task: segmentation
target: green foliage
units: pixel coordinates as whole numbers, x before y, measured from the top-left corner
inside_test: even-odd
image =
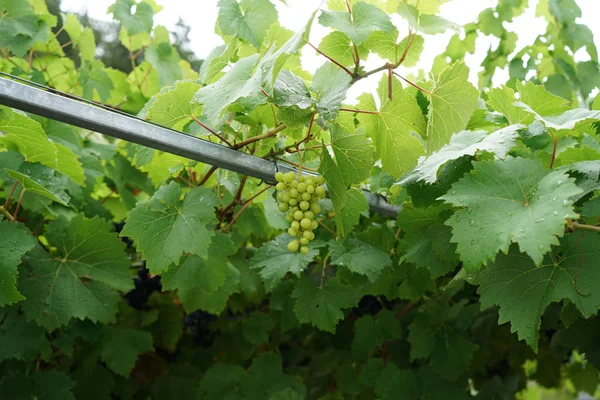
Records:
[[[109,106],[188,135],[301,170],[305,177],[284,170],[266,182],[188,159],[114,139],[1,105],[0,109],[0,397],[8,399],[208,399],[247,400],[576,398],[580,391],[598,397],[600,355],[598,351],[600,172],[600,67],[591,29],[579,23],[582,12],[574,0],[540,0],[536,12],[547,21],[547,31],[531,43],[519,43],[509,24],[527,9],[527,0],[501,0],[455,34],[428,72],[402,69],[420,66],[432,35],[460,28],[438,15],[445,0],[328,0],[295,34],[279,24],[277,10],[287,5],[269,0],[219,0],[215,32],[224,39],[195,71],[188,62],[181,35],[156,24],[161,9],[154,0],[117,0],[108,10],[115,22],[100,36],[86,18],[52,14],[43,0],[0,0],[0,71]],[[328,30],[318,47],[323,64],[312,74],[304,70],[301,55],[314,50],[310,27],[319,24]],[[496,37],[480,66],[464,64],[484,35]],[[371,213],[365,195],[399,207],[398,216]],[[355,83],[380,82],[357,96]],[[497,70],[508,71],[508,80],[497,86]],[[479,70],[479,90],[472,85],[470,71]],[[121,54],[115,64],[95,54]],[[384,62],[369,70],[374,55]]]

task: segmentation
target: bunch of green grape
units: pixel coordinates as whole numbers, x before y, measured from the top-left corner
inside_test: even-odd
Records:
[[[309,252],[308,243],[315,238],[314,230],[318,227],[318,222],[314,219],[321,211],[321,207],[318,202],[319,199],[323,199],[326,195],[326,191],[324,186],[325,180],[322,176],[310,177],[300,176],[298,178],[294,172],[289,172],[285,174],[278,172],[274,175],[277,181],[276,189],[278,192],[279,210],[282,212],[287,212],[286,220],[291,223],[288,234],[294,238],[288,243],[288,250],[292,252],[297,252],[298,248],[303,255]]]

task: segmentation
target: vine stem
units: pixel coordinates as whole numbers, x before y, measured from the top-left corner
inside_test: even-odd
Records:
[[[12,222],[16,221],[15,220],[13,217],[4,206],[0,206],[0,211],[6,218]]]
[[[205,184],[207,181],[214,173],[217,169],[217,167],[216,166],[212,166],[210,169],[202,178],[198,183],[197,186],[201,186]]]
[[[422,92],[431,96],[432,96],[432,93],[416,84],[400,75],[394,71],[393,70],[393,74],[401,79],[410,85],[414,87]]]
[[[322,288],[323,287],[325,276],[326,275],[327,261],[329,258],[331,254],[331,252],[328,252],[323,261],[322,274],[321,273],[320,288]]]
[[[236,149],[236,150],[255,142],[258,141],[271,137],[276,136],[276,134],[287,128],[287,124],[282,124],[277,127],[263,134],[256,136],[250,138],[236,144],[231,148]]]
[[[411,302],[409,302],[395,317],[396,319],[400,319],[403,318],[406,313],[415,306],[415,303]]]
[[[279,161],[281,161],[287,163],[300,169],[301,165],[297,163],[285,159],[279,158],[276,159]],[[301,167],[305,170],[313,172],[317,172],[317,170],[310,168],[303,166],[305,167]]]
[[[4,204],[4,208],[6,208],[8,205],[15,190],[17,186],[18,182],[16,179],[7,198]]]
[[[17,223],[17,216],[20,209],[21,203],[26,190],[23,188],[19,197],[13,216],[14,219],[13,222]]]
[[[557,150],[557,147],[558,139],[553,137],[553,149],[551,158],[549,168],[552,169],[554,164]]]
[[[215,136],[225,143],[228,147],[233,148],[235,147],[223,137],[220,135],[214,130],[203,123],[193,115],[190,115],[191,118],[203,128],[208,131]]]
[[[244,210],[251,204],[254,199],[272,187],[274,185],[268,185],[268,186],[257,193],[245,202],[241,209],[238,212],[232,219],[230,223],[221,231],[225,234],[233,225],[239,217]]]
[[[308,43],[309,46],[313,48],[316,52],[323,56],[342,69],[350,76],[354,78],[356,76],[350,70],[320,50],[312,44]]]
[[[340,108],[340,111],[358,113],[367,114],[371,114],[375,115],[380,113],[376,111],[362,110],[356,109]]]
[[[325,224],[321,221],[323,220],[318,220],[317,223],[321,226],[331,234],[334,239],[337,237],[336,233],[329,227]]]
[[[575,229],[580,230],[587,230],[591,231],[598,232],[600,233],[600,226],[589,225],[585,224],[581,224],[577,222],[573,221],[570,225],[574,231]]]

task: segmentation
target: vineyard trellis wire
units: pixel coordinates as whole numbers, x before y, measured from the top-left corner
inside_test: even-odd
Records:
[[[106,135],[222,168],[254,177],[271,183],[275,181],[274,176],[278,170],[285,172],[291,171],[297,172],[296,168],[284,165],[242,152],[187,134],[146,121],[140,118],[99,105],[91,101],[67,94],[48,87],[0,72],[4,77],[0,77],[0,104]],[[363,190],[371,211],[395,219],[400,207],[388,204],[382,196]],[[303,174],[313,175],[304,169]]]

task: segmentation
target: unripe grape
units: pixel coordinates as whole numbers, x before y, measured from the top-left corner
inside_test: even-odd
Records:
[[[288,215],[286,215],[285,219],[288,223],[289,222],[293,221],[293,218]]]
[[[305,211],[309,209],[310,205],[307,201],[303,201],[299,203],[299,206],[301,210]]]
[[[282,182],[278,182],[276,186],[276,190],[281,191],[286,189],[287,187],[288,186],[284,183]]]
[[[315,236],[313,232],[307,230],[303,232],[303,238],[304,238],[310,241],[310,240],[314,240]]]
[[[315,202],[310,205],[310,211],[311,211],[315,214],[319,214],[321,212],[321,208],[320,204],[319,204]]]
[[[311,223],[311,229],[314,230],[318,228],[318,222],[315,220],[314,219]]]
[[[289,183],[290,187],[295,188],[298,186],[298,181],[294,180],[293,181]]]
[[[307,185],[306,192],[306,193],[310,194],[314,193],[315,189],[315,186],[313,185]]]
[[[309,193],[303,193],[301,196],[302,200],[305,201],[310,201],[312,197]]]
[[[307,178],[305,182],[307,186],[311,185],[315,184],[314,183],[313,179],[309,177],[310,178]]]
[[[301,227],[304,229],[310,229],[312,226],[312,222],[314,222],[307,218],[302,218],[300,222]],[[296,217],[296,214],[293,216]]]
[[[314,215],[315,216],[313,212],[311,211],[305,211],[304,213],[304,217],[310,219],[310,220],[314,219]]]
[[[322,198],[325,197],[326,191],[324,187],[322,186],[317,186],[319,187],[315,188],[315,192],[318,196]],[[293,195],[292,197],[294,197]]]
[[[305,255],[309,253],[309,248],[307,246],[303,246],[300,248],[300,252],[304,255]]]
[[[315,180],[318,185],[323,185],[325,182],[325,178],[322,176],[320,175],[316,177]]]
[[[293,221],[291,224],[291,228],[296,229],[294,230],[299,230],[300,228],[300,223],[297,221]]]
[[[304,183],[299,183],[297,187],[298,192],[300,193],[304,193],[306,190],[306,186],[308,186]]]
[[[284,203],[288,203],[290,201],[290,197],[288,193],[284,193],[282,196],[281,202],[282,201]]]
[[[306,178],[305,176],[300,176],[298,179],[299,182],[304,182]]]
[[[298,210],[299,211],[294,212],[294,216],[293,216],[295,220],[301,221],[300,223],[302,227],[304,227],[303,220],[304,214],[303,212]],[[307,219],[307,221],[311,221],[309,220]]]
[[[277,182],[283,182],[284,178],[284,174],[281,172],[279,171],[275,173],[275,178]]]
[[[289,207],[289,205],[285,203],[280,203],[278,207],[281,212],[285,212],[288,211]]]
[[[294,206],[290,208],[290,210],[292,214],[299,210],[300,209],[296,206]]]
[[[293,240],[288,243],[288,249],[290,252],[294,252],[298,251],[299,245],[299,241],[297,240]]]
[[[292,188],[289,190],[289,194],[291,198],[296,198],[298,195],[299,194],[297,189],[293,188]]]
[[[303,245],[307,245],[309,244],[309,240],[305,238],[301,238],[300,241],[301,244]]]
[[[294,237],[298,235],[298,231],[292,228],[290,228],[289,227],[288,232],[289,235]]]
[[[298,203],[296,199],[294,198],[293,198],[288,201],[290,202],[288,202],[290,206],[294,206]]]
[[[289,172],[284,175],[284,182],[286,182],[288,183],[294,180],[296,176],[294,172]]]

